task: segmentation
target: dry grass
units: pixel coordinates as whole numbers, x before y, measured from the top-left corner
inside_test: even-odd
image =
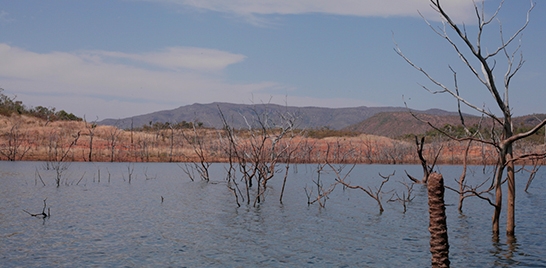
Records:
[[[97,126],[93,129],[90,124],[84,122],[68,121],[47,122],[33,117],[15,115],[10,117],[0,116],[0,160],[9,160],[7,155],[16,150],[15,160],[58,161],[61,155],[66,155],[65,161],[89,161],[90,143],[93,137],[91,161],[139,162],[191,162],[198,161],[196,137],[192,129],[180,130],[164,130],[152,132],[134,132],[118,129],[112,126]],[[281,144],[293,152],[290,162],[307,163],[330,162],[399,164],[406,163],[419,163],[414,144],[406,141],[394,140],[386,137],[362,134],[358,136],[330,137],[320,139],[297,136],[281,140]],[[225,152],[226,141],[221,139],[222,130],[200,129],[197,136],[202,141],[201,147],[205,152],[205,156],[209,162],[225,162],[228,158]],[[462,164],[465,143],[450,141],[444,143],[438,162],[445,164]],[[475,145],[470,149],[469,162],[475,164],[494,163],[496,153],[493,148]],[[432,159],[440,146],[439,142],[426,145],[424,154],[427,159]],[[241,148],[249,146],[253,142],[247,134],[241,132],[239,143]],[[546,148],[534,146],[534,150],[543,150]],[[77,138],[77,142],[71,145]]]

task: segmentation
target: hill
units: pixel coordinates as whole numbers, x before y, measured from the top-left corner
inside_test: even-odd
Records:
[[[396,138],[411,134],[422,135],[432,129],[427,124],[414,118],[405,107],[365,107],[367,106],[345,108],[304,107],[284,106],[273,104],[259,104],[251,105],[224,103],[196,104],[184,106],[171,110],[167,110],[121,119],[106,119],[97,123],[101,125],[111,125],[124,129],[137,128],[147,125],[158,123],[202,122],[205,127],[222,128],[223,124],[220,114],[220,110],[230,125],[235,128],[247,128],[247,123],[255,122],[255,118],[260,117],[263,122],[265,117],[274,122],[280,115],[295,119],[296,127],[302,129],[325,129],[340,130]],[[424,121],[428,121],[440,128],[446,125],[461,126],[458,113],[437,109],[430,109],[425,111],[411,110]],[[537,124],[539,120],[546,117],[543,113],[512,118],[516,129],[524,129]],[[464,114],[467,126],[472,126],[480,123],[480,117]],[[491,125],[491,119],[486,119],[481,123]]]
[[[147,124],[159,122],[163,123],[166,122],[177,123],[184,122],[201,122],[205,127],[222,128],[223,126],[219,110],[221,110],[229,124],[235,128],[247,128],[245,117],[250,121],[258,115],[262,117],[267,116],[271,118],[278,118],[278,115],[288,115],[296,119],[297,128],[315,129],[320,128],[327,128],[339,130],[358,123],[369,118],[378,113],[393,112],[402,112],[407,111],[407,108],[401,107],[369,107],[363,106],[359,107],[343,108],[305,107],[284,106],[273,104],[258,104],[252,105],[221,103],[212,103],[208,104],[195,104],[184,106],[171,110],[167,110],[121,119],[104,119],[97,124],[106,125],[115,125],[123,129],[127,129],[131,128],[131,121],[134,127],[140,127]],[[437,114],[444,114],[449,112],[435,109],[425,111],[425,112]]]
[[[457,127],[462,125],[458,114],[457,113],[434,109],[416,113],[416,116],[423,120],[422,122],[407,112],[386,112],[378,113],[363,121],[345,128],[342,130],[353,132],[396,138],[411,134],[419,135],[423,135],[432,129],[425,121],[429,122],[435,126],[442,127],[449,125]],[[532,114],[513,118],[514,131],[517,133],[525,131],[536,125],[542,120],[546,118],[546,114]],[[469,128],[480,123],[487,128],[491,127],[493,123],[491,119],[487,118],[482,120],[481,117],[464,114],[465,123]]]
[[[379,113],[363,121],[345,128],[348,131],[370,134],[395,138],[410,134],[421,135],[432,129],[425,121],[431,122],[433,125],[441,127],[447,124],[455,126],[461,125],[459,114],[447,112],[440,110],[435,110],[428,113],[419,113],[415,114],[423,121],[418,120],[408,112],[395,112]],[[465,115],[466,124],[470,125],[477,124],[480,118],[473,116]]]

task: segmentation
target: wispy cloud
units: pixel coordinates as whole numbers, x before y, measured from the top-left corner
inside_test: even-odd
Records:
[[[276,103],[284,103],[285,97],[281,92],[293,92],[293,88],[269,81],[253,83],[231,83],[226,81],[224,70],[231,65],[243,61],[245,56],[217,50],[199,48],[181,47],[168,48],[157,52],[133,53],[126,53],[111,51],[88,51],[38,53],[0,43],[0,87],[16,94],[28,104],[28,100],[37,105],[48,103],[62,109],[68,109],[80,115],[86,114],[90,117],[121,117],[155,111],[159,109],[173,108],[186,104],[219,101],[241,103],[262,102],[274,97]],[[310,104],[314,102],[309,99],[301,100],[297,98],[288,97],[291,105]]]
[[[5,24],[13,22],[14,19],[10,17],[9,13],[3,10],[1,10],[0,13],[0,24]]]
[[[338,0],[334,1],[328,0],[220,0],[147,0],[155,2],[167,2],[201,9],[234,14],[245,17],[254,18],[260,15],[270,15],[274,14],[283,15],[313,13],[370,17],[419,16],[418,10],[426,17],[432,19],[438,19],[436,12],[430,6],[430,2],[426,0]],[[443,6],[448,10],[452,17],[458,20],[467,20],[473,17],[474,2],[471,0],[452,0],[448,1],[443,1]]]
[[[236,54],[212,49],[189,47],[171,47],[161,51],[138,54],[133,54],[120,52],[100,51],[91,51],[83,52],[91,58],[98,57],[99,60],[107,59],[116,60],[123,59],[139,63],[143,63],[162,68],[177,70],[215,71],[223,70],[228,66],[245,60],[245,55]]]

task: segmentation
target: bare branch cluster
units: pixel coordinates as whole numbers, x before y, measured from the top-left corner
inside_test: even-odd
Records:
[[[462,202],[466,196],[475,196],[484,199],[494,206],[493,229],[494,234],[499,234],[499,222],[502,205],[502,183],[507,182],[508,186],[507,235],[513,235],[515,226],[514,222],[515,196],[515,162],[525,160],[542,159],[546,158],[546,154],[542,152],[535,152],[514,156],[513,146],[515,142],[529,137],[546,125],[546,118],[527,131],[515,133],[512,121],[512,112],[509,102],[509,90],[512,79],[521,69],[525,63],[521,50],[521,37],[530,20],[530,14],[535,5],[532,1],[526,15],[525,22],[510,35],[505,35],[502,25],[497,18],[505,1],[501,1],[495,12],[487,18],[485,14],[485,1],[481,1],[481,5],[474,4],[475,15],[477,20],[476,33],[472,38],[464,25],[458,25],[443,7],[440,0],[430,0],[430,6],[442,17],[442,23],[438,28],[423,18],[432,31],[447,42],[464,65],[489,94],[502,115],[497,115],[487,107],[478,105],[460,94],[457,72],[449,65],[449,69],[453,76],[453,85],[449,86],[436,79],[427,71],[409,59],[395,42],[395,50],[407,63],[425,76],[438,89],[434,90],[426,86],[421,86],[426,90],[434,94],[448,94],[457,101],[461,123],[466,131],[466,137],[455,137],[430,122],[426,122],[434,129],[454,140],[461,141],[468,141],[468,145],[465,155],[464,171],[459,180],[459,189],[455,191],[460,194],[459,209],[462,209]],[[477,191],[485,182],[473,187],[465,184],[466,162],[471,141],[494,147],[497,152],[497,159],[491,187],[484,191]],[[490,119],[493,123],[489,131],[481,130],[481,126],[473,133],[466,127],[464,117],[461,111],[461,104],[479,113],[484,117]],[[498,22],[498,45],[492,48],[484,45],[484,38],[486,31],[494,22]],[[506,69],[501,78],[497,80],[495,76],[498,58],[504,59]],[[482,195],[495,190],[495,201]],[[506,170],[507,180],[502,180]],[[427,173],[424,163],[425,176]]]

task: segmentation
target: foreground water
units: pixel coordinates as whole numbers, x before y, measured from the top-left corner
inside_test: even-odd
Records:
[[[361,191],[336,188],[322,209],[317,203],[308,207],[305,189],[316,191],[316,165],[300,165],[291,168],[282,205],[279,201],[282,173],[272,180],[264,202],[256,206],[237,206],[224,181],[225,165],[213,164],[211,182],[190,181],[177,164],[157,163],[144,164],[112,163],[72,163],[63,174],[60,188],[54,185],[55,172],[44,169],[45,162],[0,162],[0,267],[80,267],[84,266],[109,267],[257,267],[430,267],[427,200],[426,189],[417,184],[412,192],[415,197],[404,212],[401,202],[387,202],[395,192],[403,194],[404,170],[416,175],[420,174],[420,166],[358,165],[349,176],[351,183],[375,189],[380,183],[379,172],[386,175],[396,171],[384,188],[383,202],[386,211],[380,215],[376,202]],[[459,214],[456,207],[457,195],[447,190],[446,195],[451,261],[453,267],[546,267],[545,217],[546,203],[546,168],[537,174],[528,194],[523,191],[528,175],[518,174],[516,241],[507,242],[503,234],[498,242],[492,239],[490,228],[491,206],[476,198],[466,199],[464,215]],[[440,168],[448,185],[454,186],[461,167],[445,166]],[[45,198],[52,215],[44,220],[22,212],[41,213]],[[482,167],[474,167],[471,173],[477,178],[483,177]],[[324,174],[322,178],[325,188],[333,181],[332,175]]]

